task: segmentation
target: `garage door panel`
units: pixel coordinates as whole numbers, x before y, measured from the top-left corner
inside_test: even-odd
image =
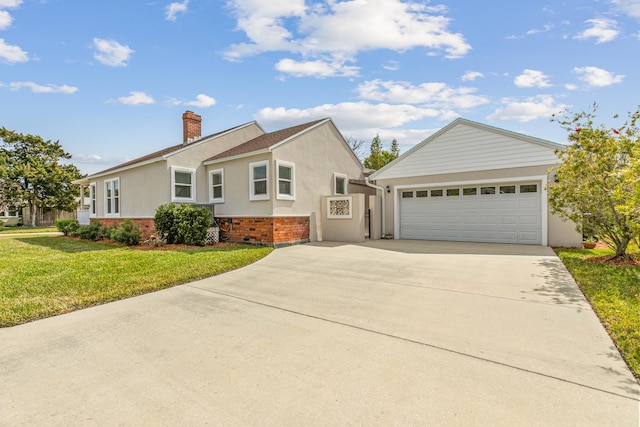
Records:
[[[509,243],[541,244],[541,230],[540,193],[532,193],[486,194],[412,198],[400,199],[400,238],[412,239],[466,241]]]

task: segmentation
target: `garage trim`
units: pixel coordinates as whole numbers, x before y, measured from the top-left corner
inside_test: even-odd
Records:
[[[418,184],[402,185],[396,185],[391,188],[394,195],[394,239],[400,239],[400,211],[399,206],[401,197],[398,197],[399,192],[406,189],[422,188],[438,186],[439,187],[471,185],[477,185],[487,183],[493,183],[497,184],[514,182],[529,181],[541,181],[541,246],[547,246],[548,242],[548,202],[546,189],[548,180],[547,174],[540,176],[530,176],[503,178],[494,179],[490,178],[479,180],[456,181],[442,182],[434,182]]]

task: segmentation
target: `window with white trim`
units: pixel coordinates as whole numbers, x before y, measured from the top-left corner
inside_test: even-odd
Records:
[[[96,183],[91,183],[89,187],[89,197],[90,201],[89,203],[90,207],[89,208],[90,216],[96,216],[97,211],[96,210]]]
[[[224,202],[224,173],[223,169],[217,169],[209,171],[209,199],[211,203],[220,203]]]
[[[334,194],[347,194],[348,192],[348,185],[347,176],[343,174],[335,173],[334,174]]]
[[[171,168],[172,192],[172,201],[177,202],[195,202],[195,169],[173,167]]]
[[[250,196],[250,200],[269,200],[269,161],[261,161],[259,162],[253,162],[249,164],[249,183],[250,187],[249,192]]]
[[[291,200],[295,200],[295,164],[283,161],[276,160],[277,178],[277,199]]]
[[[110,217],[108,216],[116,217],[120,216],[120,191],[119,178],[115,178],[110,180],[105,180],[104,184],[105,192],[105,216]]]

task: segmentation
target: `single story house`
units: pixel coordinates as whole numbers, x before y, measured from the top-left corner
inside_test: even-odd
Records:
[[[382,233],[398,239],[413,239],[508,243],[577,247],[581,245],[582,235],[577,232],[573,223],[564,221],[550,211],[547,199],[547,185],[555,182],[553,168],[559,163],[555,150],[565,147],[552,142],[459,118],[415,146],[389,164],[372,174],[368,179],[375,184],[383,198],[382,216]]]
[[[323,240],[323,196],[341,195],[369,188],[355,183],[364,182],[362,165],[331,120],[327,118],[268,133],[255,120],[208,136],[201,136],[201,117],[188,110],[183,115],[183,142],[88,176],[74,183],[89,188],[89,202],[81,201],[80,205],[89,207],[82,213],[88,222],[98,220],[103,224],[115,225],[128,218],[139,224],[144,235],[148,236],[154,229],[153,218],[159,205],[173,202],[208,206],[231,241],[276,245]]]

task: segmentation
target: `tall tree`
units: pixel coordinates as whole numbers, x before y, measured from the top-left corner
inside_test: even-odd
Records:
[[[552,211],[575,222],[583,233],[596,235],[615,250],[614,260],[628,258],[627,250],[629,243],[640,236],[640,183],[638,179],[640,175],[640,130],[636,125],[640,115],[640,110],[628,114],[628,120],[619,127],[614,128],[594,123],[597,106],[594,102],[591,111],[576,113],[565,112],[561,117],[554,116],[551,120],[558,123],[568,131],[571,143],[566,149],[557,151],[561,162],[556,171],[558,182],[549,184],[549,200]]]
[[[18,207],[28,207],[30,213],[29,224],[35,226],[37,208],[73,211],[77,204],[78,186],[71,183],[83,176],[73,164],[60,164],[61,160],[70,159],[71,155],[64,151],[58,141],[54,142],[46,141],[39,136],[22,134],[11,131],[3,127],[0,131],[0,195],[2,203]]]
[[[391,146],[391,151],[384,150],[378,134],[373,139],[370,148],[370,154],[364,161],[364,166],[370,169],[378,170],[395,159],[399,156],[399,148],[396,140],[394,139]]]

